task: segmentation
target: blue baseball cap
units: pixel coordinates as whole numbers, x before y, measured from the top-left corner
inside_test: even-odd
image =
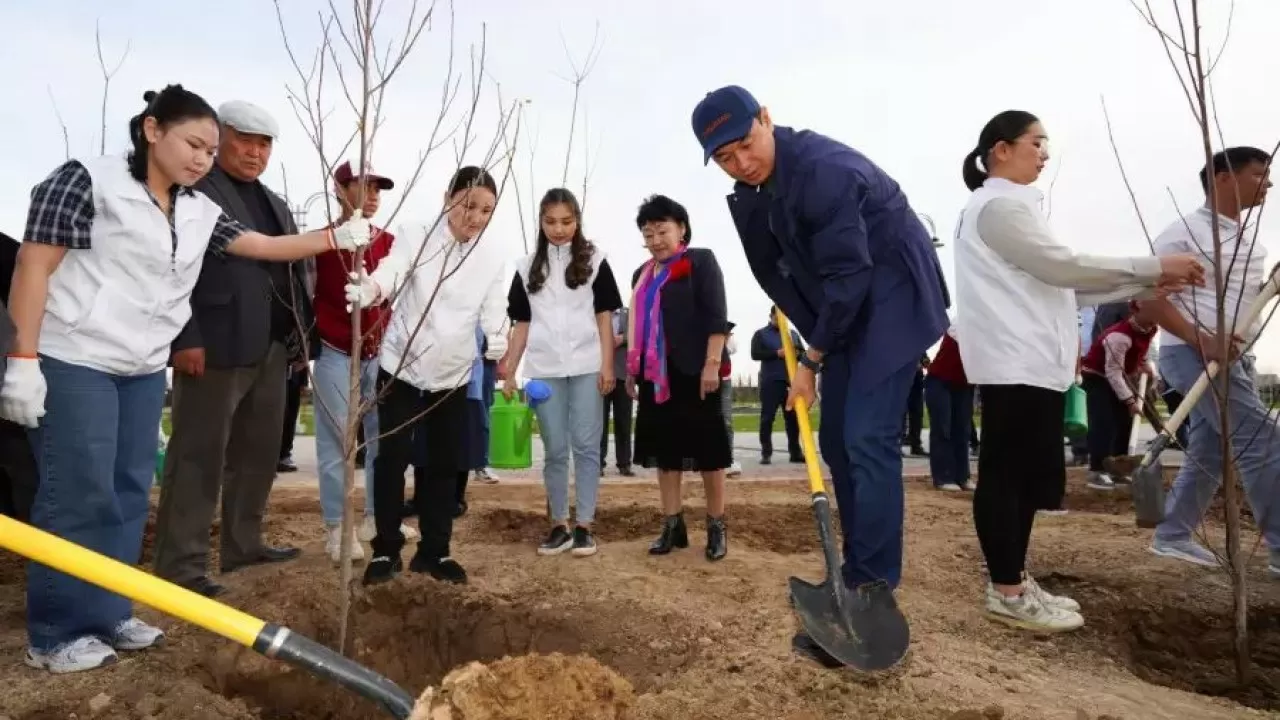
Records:
[[[709,92],[693,111],[691,120],[692,128],[704,150],[704,165],[708,163],[715,151],[726,144],[740,140],[750,132],[752,125],[760,110],[760,105],[750,93],[740,86],[731,85]]]

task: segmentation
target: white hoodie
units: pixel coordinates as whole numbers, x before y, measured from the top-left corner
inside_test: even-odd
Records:
[[[478,322],[488,341],[486,359],[497,360],[505,354],[507,344],[506,289],[510,275],[497,243],[483,236],[462,244],[454,240],[443,219],[429,235],[425,229],[398,232],[389,254],[370,276],[382,290],[383,297],[392,296],[393,311],[381,345],[380,367],[420,390],[443,391],[467,385],[477,355],[475,329]]]

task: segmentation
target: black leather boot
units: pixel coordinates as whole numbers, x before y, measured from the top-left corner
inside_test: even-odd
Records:
[[[654,555],[664,555],[670,553],[672,549],[682,549],[688,547],[688,538],[687,531],[682,512],[677,514],[664,517],[660,537],[650,545],[649,554]]]
[[[707,515],[706,522],[707,531],[706,558],[710,561],[717,561],[723,559],[727,553],[727,526],[723,517],[715,518]]]

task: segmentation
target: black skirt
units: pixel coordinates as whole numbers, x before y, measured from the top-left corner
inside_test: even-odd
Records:
[[[731,465],[730,440],[723,413],[720,388],[700,398],[700,378],[669,368],[670,397],[661,405],[654,400],[654,384],[643,380],[639,384],[633,461],[643,467],[662,470],[699,472],[725,469]]]

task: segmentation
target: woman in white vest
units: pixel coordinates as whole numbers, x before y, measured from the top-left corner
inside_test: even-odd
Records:
[[[592,531],[601,473],[600,440],[603,430],[603,401],[615,386],[613,312],[623,307],[617,283],[604,253],[583,235],[579,202],[569,190],[558,188],[547,191],[540,204],[540,228],[534,253],[520,261],[508,295],[508,313],[514,325],[508,354],[503,365],[505,395],[514,394],[516,370],[525,359],[524,377],[545,382],[552,388],[550,398],[535,409],[545,453],[543,477],[551,516],[551,531],[538,549],[539,555],[556,555],[569,550],[574,557],[592,556],[598,550]],[[569,465],[572,453],[577,520],[570,531]]]
[[[378,412],[380,433],[374,471],[374,506],[376,533],[363,581],[367,586],[392,580],[402,569],[401,551],[405,542],[401,524],[406,470],[415,457],[414,436],[418,434],[425,455],[420,484],[415,479],[414,498],[422,536],[408,569],[442,581],[464,584],[468,574],[450,553],[454,515],[459,506],[457,490],[471,469],[466,455],[469,419],[466,391],[478,353],[475,331],[478,323],[488,342],[487,359],[496,360],[506,351],[506,301],[507,266],[500,245],[482,237],[497,204],[497,186],[491,174],[477,166],[465,166],[454,173],[444,194],[441,215],[431,226],[416,234],[399,231],[389,254],[370,275],[353,279],[346,287],[348,302],[363,309],[388,300],[393,306],[379,353]]]
[[[1065,458],[1062,444],[1065,392],[1075,380],[1079,346],[1076,307],[1140,295],[1158,287],[1166,291],[1187,284],[1203,284],[1203,268],[1193,256],[1112,258],[1077,254],[1056,240],[1041,209],[1042,194],[1033,186],[1048,159],[1048,138],[1037,117],[1022,111],[1003,111],[982,129],[977,146],[964,160],[964,180],[973,193],[960,218],[956,237],[957,329],[966,340],[959,348],[970,381],[981,388],[982,400],[982,439],[974,504],[975,526],[990,576],[986,590],[985,611],[992,619],[1036,631],[1070,631],[1083,625],[1078,602],[1046,592],[1025,571],[1025,559],[1036,511],[1059,508],[1065,491]]]
[[[244,228],[204,195],[189,188],[211,169],[220,134],[215,112],[201,97],[175,84],[145,95],[146,108],[129,122],[132,150],[126,155],[67,161],[33,189],[25,236],[18,257],[9,301],[18,336],[0,392],[0,416],[29,427],[41,478],[31,517],[35,526],[127,564],[138,563],[154,468],[171,343],[191,315],[190,298],[207,251],[278,261],[292,261],[334,249],[352,249],[368,242],[368,223],[358,219],[335,230],[272,238]],[[117,650],[144,650],[163,641],[163,632],[133,617],[131,601],[32,562],[27,576],[28,664],[57,673],[86,670],[115,662]]]

